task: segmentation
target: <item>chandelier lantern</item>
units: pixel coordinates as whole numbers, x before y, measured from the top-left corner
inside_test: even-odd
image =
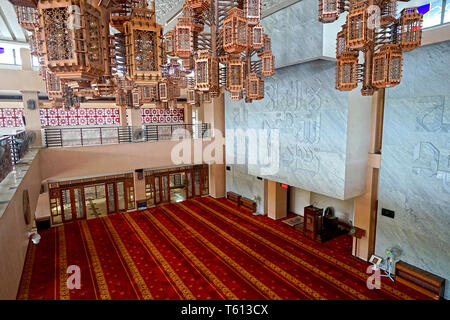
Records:
[[[338,19],[341,13],[347,11],[346,22],[337,36],[336,47],[336,89],[346,91],[353,90],[362,82],[361,95],[371,95],[378,89],[392,87],[401,83],[402,65],[402,51],[412,50],[420,46],[421,40],[423,15],[417,11],[417,7],[403,9],[397,18],[397,0],[319,0],[319,21],[326,23],[332,22]],[[380,16],[379,21],[372,21],[370,15],[375,5],[379,8]],[[360,53],[362,53],[360,62],[359,63]]]
[[[243,10],[237,8],[233,8],[229,10],[228,15],[224,20],[223,46],[224,50],[230,53],[238,53],[242,52],[247,49],[248,45],[248,20],[245,18]]]

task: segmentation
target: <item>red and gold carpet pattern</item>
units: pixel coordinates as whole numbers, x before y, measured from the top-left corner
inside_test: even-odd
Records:
[[[17,299],[426,299],[421,294],[383,277],[381,289],[369,290],[365,284],[368,276],[365,272],[368,264],[350,256],[351,238],[345,235],[323,244],[318,244],[303,237],[294,229],[279,221],[274,221],[264,216],[256,216],[224,199],[205,197],[131,213],[119,214],[97,219],[79,221],[42,232],[41,243],[29,247]],[[67,289],[67,268],[72,264],[81,268],[81,289]]]

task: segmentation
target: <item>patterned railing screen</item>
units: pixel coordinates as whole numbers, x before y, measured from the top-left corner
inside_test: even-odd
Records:
[[[180,108],[167,109],[145,108],[141,108],[142,122],[143,124],[166,123],[184,123],[184,109]]]
[[[67,126],[89,126],[116,125],[120,124],[120,108],[76,108],[67,110],[63,108],[40,108],[40,119],[42,127]],[[145,108],[141,108],[142,124],[169,123],[184,123],[184,110],[181,108],[167,109]],[[0,127],[23,127],[22,117],[23,113],[23,108],[0,108]]]
[[[23,113],[23,109],[21,108],[0,108],[0,127],[22,127],[23,125],[22,117]]]
[[[63,108],[42,108],[40,110],[41,126],[66,126],[105,125],[120,125],[120,113],[118,108],[85,108],[71,109],[67,110]]]

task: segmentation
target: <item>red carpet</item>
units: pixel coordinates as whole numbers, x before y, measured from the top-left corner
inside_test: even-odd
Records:
[[[365,272],[368,264],[351,256],[351,238],[345,235],[323,244],[318,244],[303,237],[291,227],[263,216],[256,216],[224,199],[206,197],[127,214],[119,214],[103,218],[76,222],[42,232],[41,242],[37,245],[30,244],[17,299],[426,299],[422,294],[382,277],[381,290],[369,290],[365,284],[368,276]],[[67,277],[66,269],[71,265],[78,265],[81,270],[81,289],[68,289],[66,285]]]

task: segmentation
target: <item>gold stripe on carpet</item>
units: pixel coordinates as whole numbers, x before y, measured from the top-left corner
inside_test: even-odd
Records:
[[[231,292],[229,288],[209,269],[185,246],[165,227],[147,211],[146,211],[144,216],[149,220],[161,230],[163,235],[177,247],[181,253],[187,257],[188,262],[195,265],[196,269],[198,268],[207,278],[208,281],[216,286],[224,295],[228,300],[238,300],[237,296]]]
[[[261,262],[267,267],[274,271],[274,275],[281,276],[280,278],[300,292],[308,294],[315,299],[326,300],[326,297],[322,295],[279,267],[233,237],[201,216],[196,213],[192,210],[181,203],[173,204],[181,207],[187,212],[188,212],[206,225],[211,229],[215,231],[219,234],[224,238],[232,243],[246,253]]]
[[[131,217],[128,213],[124,213],[125,218],[139,236],[145,245],[144,247],[150,250],[152,256],[156,258],[164,270],[163,274],[167,274],[172,281],[168,281],[176,285],[175,289],[179,289],[175,291],[180,291],[185,299],[192,300],[196,299],[190,290],[183,282],[181,279],[175,272],[163,256],[159,251],[153,244],[143,231]]]
[[[257,225],[270,232],[288,241],[295,246],[300,247],[304,249],[317,256],[321,257],[338,266],[339,266],[357,276],[362,280],[366,281],[368,275],[353,267],[319,250],[304,243],[300,242],[296,239],[285,234],[280,231],[241,212],[240,211],[213,198],[208,198],[218,205],[223,208],[231,211],[235,213],[240,217],[253,224]],[[382,290],[390,293],[397,297],[407,300],[414,300],[413,298],[406,294],[384,283],[382,285]]]
[[[88,226],[86,220],[82,220],[80,224],[81,224],[81,234],[84,234],[84,237],[91,260],[95,277],[100,294],[100,298],[103,300],[111,300],[111,297],[108,288],[97,252]]]
[[[36,247],[30,240],[28,246],[28,251],[25,260],[25,266],[23,271],[22,278],[20,284],[19,293],[17,297],[18,300],[27,300],[28,298],[30,284],[32,275],[35,257]]]
[[[70,300],[70,295],[67,283],[68,276],[67,271],[67,256],[66,247],[65,230],[63,225],[58,228],[58,254],[57,256],[59,260],[59,300]],[[54,299],[57,299],[56,295]]]
[[[307,269],[325,279],[332,284],[339,290],[351,295],[361,300],[368,300],[369,298],[365,295],[359,292],[318,268],[303,260],[288,251],[269,241],[256,233],[234,221],[226,217],[219,212],[208,206],[196,200],[192,200],[197,204],[206,210],[212,212],[219,218],[234,226],[236,228],[240,230],[245,234],[257,240],[273,250],[277,252],[287,258],[291,261]]]
[[[271,299],[276,300],[281,300],[281,297],[248,272],[240,265],[213,244],[194,229],[185,223],[172,212],[171,210],[164,206],[159,207],[169,214],[171,218],[178,222],[182,226],[191,233],[197,238],[199,243],[210,249],[210,253],[211,252],[222,259],[221,260],[227,263],[236,274],[240,275],[240,277],[265,296]]]
[[[138,287],[143,299],[149,300],[153,299],[153,297],[147,286],[145,282],[129,253],[116,230],[111,222],[109,217],[105,217],[107,218],[102,219],[106,230],[110,236],[114,245],[115,250],[117,251],[116,246],[119,251],[118,253],[119,259],[123,258],[134,280]]]

